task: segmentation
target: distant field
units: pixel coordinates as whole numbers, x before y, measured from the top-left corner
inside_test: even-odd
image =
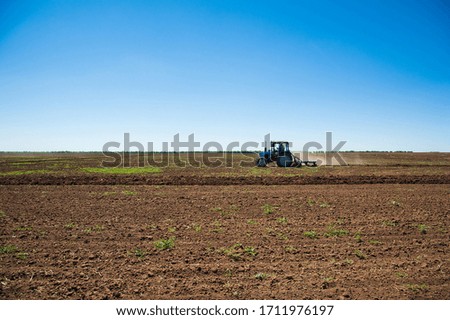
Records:
[[[344,166],[336,165],[328,166],[293,168],[277,168],[274,164],[267,168],[257,168],[254,164],[257,154],[190,154],[186,153],[178,154],[154,154],[150,165],[146,155],[139,158],[136,154],[130,154],[122,165],[127,168],[102,168],[113,160],[100,153],[6,153],[0,154],[0,183],[6,179],[25,175],[76,176],[89,174],[93,175],[104,174],[148,174],[169,177],[175,176],[214,177],[264,177],[335,176],[378,176],[433,175],[450,175],[450,153],[342,153],[341,155],[348,165]],[[323,160],[323,154],[310,154],[309,159],[316,159]]]
[[[0,158],[0,299],[450,299],[449,281],[450,153],[343,153],[348,166],[328,166],[293,168],[257,168],[252,164],[256,155],[237,156],[219,167],[207,166],[206,156],[221,158],[221,154],[181,154],[180,161],[198,160],[196,166],[179,167],[173,154],[158,154],[155,160],[169,162],[167,166],[155,163],[151,165],[133,155],[127,167],[108,168],[102,167],[103,155],[90,153],[9,154],[3,153]]]

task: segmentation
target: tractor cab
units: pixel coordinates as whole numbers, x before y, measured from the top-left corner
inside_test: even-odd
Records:
[[[289,150],[289,142],[283,141],[271,141],[271,146],[270,151],[272,156],[275,157],[289,155],[291,154]],[[275,161],[274,158],[273,161]]]

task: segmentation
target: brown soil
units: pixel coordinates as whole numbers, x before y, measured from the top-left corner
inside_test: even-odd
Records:
[[[129,175],[121,176],[77,173],[6,175],[0,177],[0,299],[450,299],[449,240],[449,177],[443,170],[436,174],[419,174],[363,175],[365,166],[360,166],[361,175],[344,173],[283,176],[276,167],[270,175],[225,176],[210,170],[207,175],[200,169],[190,169],[184,174]],[[159,250],[154,243],[162,239],[172,239],[174,247],[166,250]],[[3,162],[3,172],[7,172],[9,161]]]
[[[291,185],[318,185],[341,184],[390,184],[394,183],[401,184],[450,184],[450,175],[422,176],[366,176],[362,175],[356,176],[300,176],[296,177],[270,176],[256,176],[252,177],[244,176],[238,177],[216,176],[177,176],[127,175],[82,175],[70,176],[34,175],[31,174],[8,177],[0,177],[0,184],[7,185],[181,185]]]

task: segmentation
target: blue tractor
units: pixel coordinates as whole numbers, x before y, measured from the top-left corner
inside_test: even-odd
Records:
[[[317,161],[303,161],[294,155],[289,149],[289,142],[285,141],[270,141],[270,150],[267,150],[267,145],[264,150],[264,151],[259,153],[259,157],[256,161],[256,165],[259,167],[266,167],[268,163],[275,162],[278,167],[301,167],[302,165],[311,166],[317,166]]]

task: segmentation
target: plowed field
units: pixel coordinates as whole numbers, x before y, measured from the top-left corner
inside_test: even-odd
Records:
[[[272,167],[263,169],[247,166],[231,167],[163,167],[153,173],[116,173],[91,170],[100,167],[101,156],[97,154],[0,154],[0,299],[450,299],[449,237],[450,189],[450,154],[349,154],[349,166],[290,169]]]

